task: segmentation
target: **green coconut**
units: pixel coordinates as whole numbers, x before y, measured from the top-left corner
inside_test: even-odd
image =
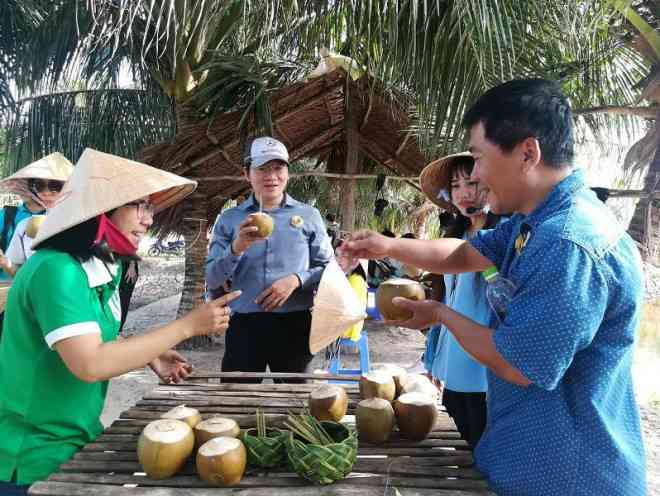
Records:
[[[437,420],[437,410],[436,401],[431,396],[417,392],[402,394],[394,403],[394,410],[396,414],[397,423],[402,436],[412,440],[419,441],[425,439],[433,429]]]
[[[388,440],[395,424],[395,413],[390,402],[382,398],[370,398],[359,402],[356,409],[356,426],[360,440],[370,443],[381,443]]]
[[[197,447],[198,447],[215,437],[230,437],[237,438],[240,433],[240,428],[235,420],[228,418],[216,416],[203,421],[197,424],[194,429],[195,443]]]
[[[197,409],[191,408],[184,405],[179,405],[161,415],[161,418],[166,419],[173,419],[180,420],[186,422],[192,429],[202,420],[200,413]]]
[[[396,391],[396,387],[393,379],[390,374],[382,372],[371,372],[362,375],[359,382],[360,399],[381,398],[391,402],[395,397]]]
[[[186,423],[180,420],[170,419],[160,419],[149,423],[142,432],[138,440],[137,451],[139,463],[149,478],[158,480],[170,477],[177,473],[183,466],[188,456],[192,453],[194,445],[194,437],[191,427]]]
[[[340,386],[329,384],[318,387],[310,393],[309,400],[309,409],[311,414],[319,420],[333,421],[338,422],[346,415],[348,403],[348,397],[345,389]]]
[[[199,449],[196,456],[196,466],[198,474],[202,480],[213,486],[221,487],[225,487],[237,485],[241,480],[245,471],[247,460],[247,453],[243,444],[239,439],[228,437],[216,437],[203,444]]]

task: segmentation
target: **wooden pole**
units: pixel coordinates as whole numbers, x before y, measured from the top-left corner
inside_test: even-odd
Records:
[[[345,180],[373,180],[377,178],[378,174],[353,174],[333,173],[314,171],[308,171],[310,172],[293,173],[289,175],[290,179],[294,179],[302,177],[318,177],[331,178]],[[219,175],[217,176],[186,176],[190,179],[202,182],[209,181],[248,181],[245,177],[241,176],[225,175]],[[387,175],[388,181],[392,180],[403,181],[418,181],[418,176],[395,176]]]
[[[345,173],[348,175],[355,175],[361,170],[361,159],[359,155],[359,144],[360,136],[354,108],[353,109],[348,86],[347,84],[345,101],[346,109],[345,118],[346,156]],[[357,185],[355,178],[350,178],[342,182],[341,187],[342,194],[341,215],[341,226],[343,230],[353,231],[355,224],[355,196]]]

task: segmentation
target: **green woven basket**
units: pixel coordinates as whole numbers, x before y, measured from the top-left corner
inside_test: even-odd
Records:
[[[336,443],[324,445],[308,444],[301,441],[290,432],[286,437],[286,451],[289,464],[296,473],[307,480],[320,484],[329,484],[342,479],[351,472],[354,463],[356,459],[358,444],[357,435],[355,431],[339,423],[322,421],[321,425]]]
[[[275,429],[267,428],[267,437],[261,437],[257,436],[257,429],[253,428],[241,432],[239,437],[246,447],[248,465],[263,468],[270,468],[282,465],[286,462],[286,449],[285,444],[288,433]]]

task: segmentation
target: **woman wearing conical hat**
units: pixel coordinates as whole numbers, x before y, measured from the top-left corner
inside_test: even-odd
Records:
[[[24,202],[18,207],[4,207],[0,212],[0,223],[2,230],[0,237],[0,280],[7,280],[14,276],[16,268],[9,257],[4,254],[9,251],[10,242],[17,232],[23,237],[30,218],[37,215],[45,214],[47,209],[51,208],[58,199],[64,183],[69,178],[74,166],[60,153],[56,152],[31,163],[0,182],[0,191],[19,195]],[[20,243],[13,248],[14,257],[18,262]],[[23,259],[19,264],[25,263]]]
[[[228,303],[241,293],[235,292],[199,307],[180,319],[129,339],[116,339],[121,317],[117,287],[121,276],[119,261],[124,257],[134,257],[139,243],[152,223],[154,213],[172,205],[195,190],[195,182],[133,161],[87,149],[80,158],[70,179],[63,188],[61,201],[51,210],[32,243],[36,252],[17,273],[7,300],[3,337],[0,343],[0,397],[0,480],[0,492],[10,484],[12,490],[24,490],[34,481],[45,479],[84,445],[97,437],[103,429],[100,420],[109,379],[149,364],[162,380],[177,381],[187,376],[192,368],[172,347],[192,336],[226,331],[229,319]]]

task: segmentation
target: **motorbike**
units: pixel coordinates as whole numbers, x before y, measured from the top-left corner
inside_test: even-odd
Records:
[[[178,256],[183,254],[185,244],[183,240],[168,241],[164,243],[161,240],[157,240],[148,250],[148,256],[172,255],[176,255]]]

